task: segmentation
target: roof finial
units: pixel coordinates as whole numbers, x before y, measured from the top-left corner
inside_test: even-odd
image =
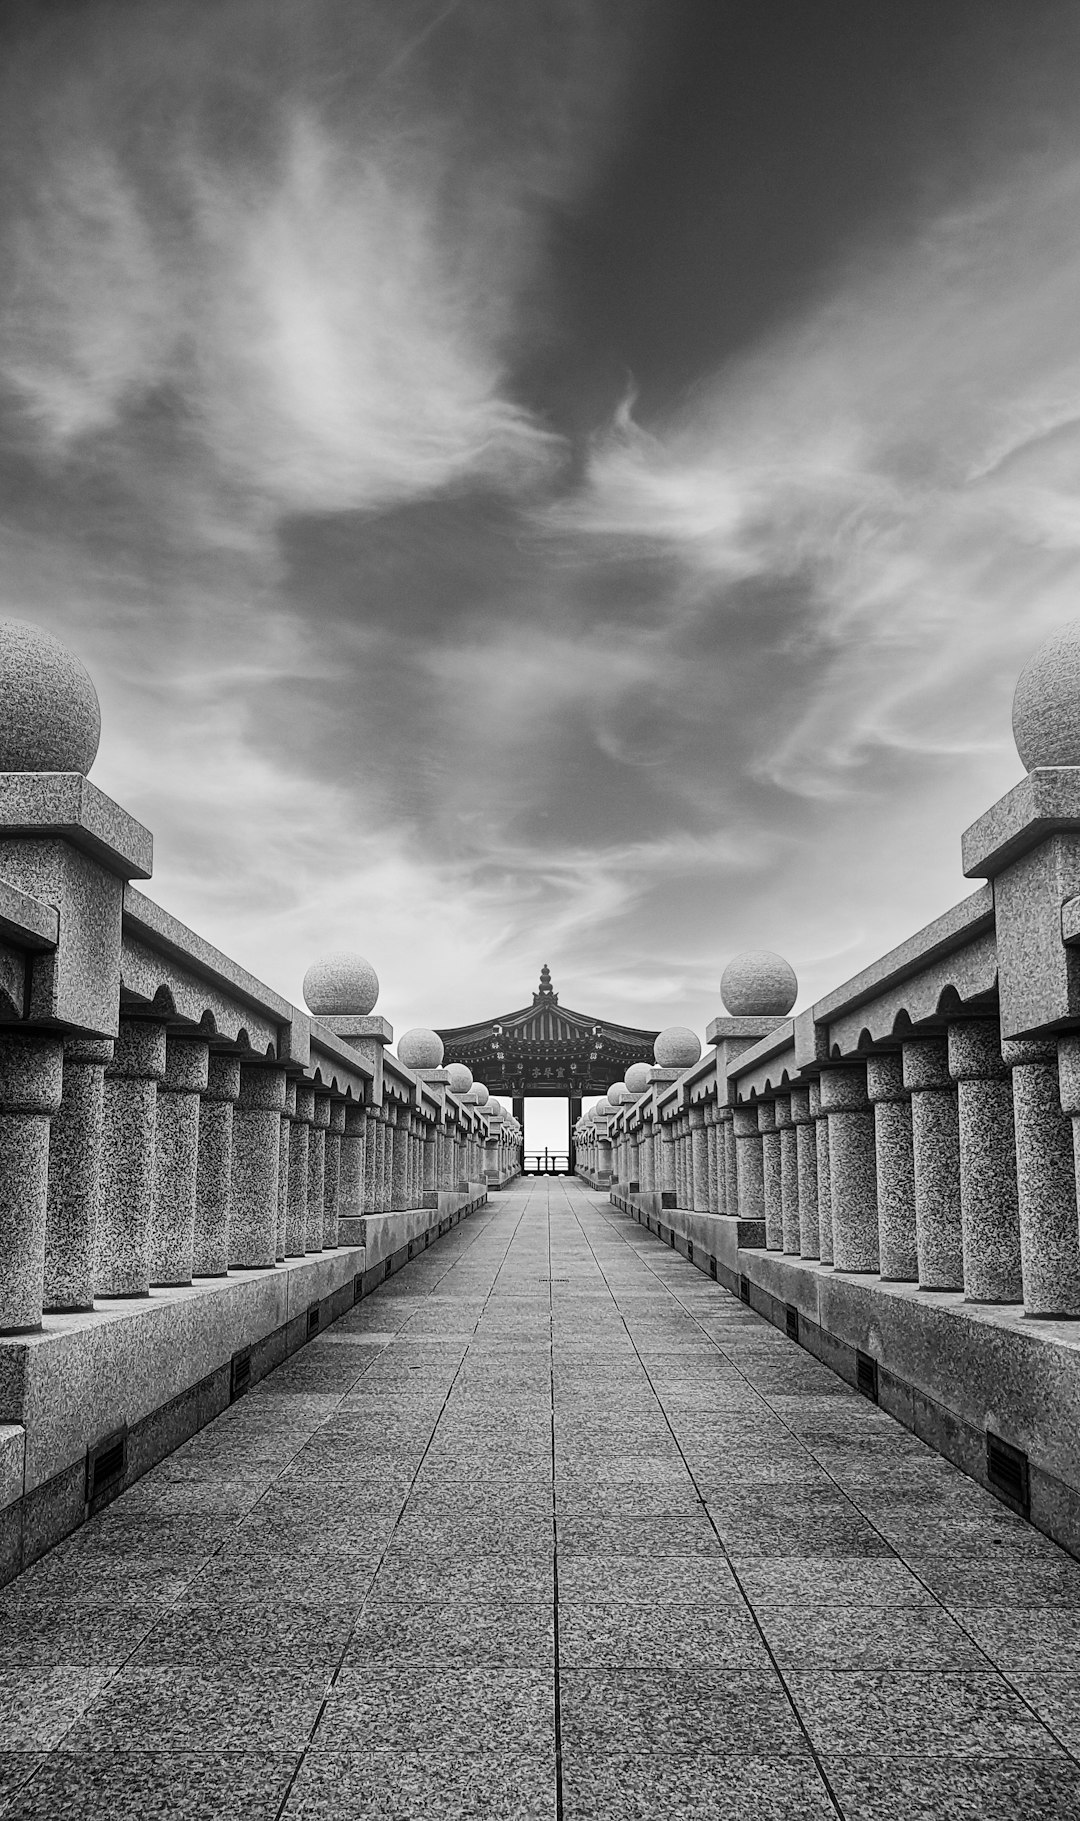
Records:
[[[550,995],[553,991],[551,975],[548,965],[546,963],[542,965],[540,973],[539,990],[541,994]]]

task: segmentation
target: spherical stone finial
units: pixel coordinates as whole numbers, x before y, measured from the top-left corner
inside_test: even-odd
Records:
[[[448,1071],[448,1083],[451,1091],[460,1096],[469,1092],[473,1085],[473,1077],[470,1069],[462,1063],[450,1063]]]
[[[474,1080],[472,1090],[481,1106],[486,1105],[490,1097],[490,1092],[485,1083]]]
[[[1074,621],[1058,629],[1040,645],[1021,674],[1013,698],[1012,729],[1019,756],[1028,772],[1040,766],[1080,766],[1080,621]]]
[[[410,1070],[436,1070],[441,1067],[444,1050],[443,1042],[436,1032],[426,1027],[413,1027],[402,1035],[397,1045],[398,1060]]]
[[[0,772],[76,772],[86,776],[95,760],[100,737],[100,709],[95,687],[83,664],[56,639],[42,628],[13,619],[1,619],[0,624]]]
[[[798,995],[798,981],[795,972],[784,958],[771,951],[761,950],[742,953],[729,962],[721,977],[720,990],[724,1006],[730,1016],[785,1016],[791,1009]]]
[[[624,1078],[626,1088],[632,1096],[636,1097],[644,1093],[648,1089],[650,1069],[647,1063],[635,1063],[627,1070]]]
[[[658,1035],[654,1044],[654,1055],[657,1066],[668,1068],[683,1068],[691,1066],[699,1060],[701,1055],[701,1044],[697,1034],[685,1027],[669,1027]]]
[[[631,1098],[624,1081],[620,1080],[610,1086],[606,1096],[610,1104],[616,1106],[624,1104]]]
[[[608,1117],[614,1109],[609,1099],[605,1096],[599,1099],[594,1105],[592,1111],[595,1119]]]
[[[336,951],[313,963],[305,973],[302,990],[305,1002],[314,1016],[366,1016],[371,1013],[377,1001],[379,990],[378,977],[370,963],[354,951]]]

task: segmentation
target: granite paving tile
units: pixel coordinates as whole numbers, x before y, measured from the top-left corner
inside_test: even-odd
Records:
[[[75,1665],[28,1665],[21,1663],[0,1668],[0,1750],[15,1752],[48,1751],[64,1737],[106,1685],[109,1672],[106,1668]]]
[[[259,1601],[279,1597],[286,1587],[290,1598],[309,1603],[331,1603],[336,1599],[354,1603],[363,1599],[375,1577],[380,1555],[356,1549],[336,1554],[321,1552],[311,1555],[266,1550],[239,1550],[217,1556],[207,1563],[189,1585],[191,1594],[197,1599],[220,1600],[230,1604],[250,1598]]]
[[[1080,1812],[1080,1767],[1066,1758],[1016,1761],[1013,1757],[988,1755],[977,1760],[955,1756],[827,1756],[823,1766],[839,1800],[846,1821],[1021,1821],[1073,1821]]]
[[[789,1672],[786,1681],[811,1739],[822,1753],[856,1753],[871,1741],[876,1750],[892,1755],[941,1753],[977,1759],[994,1752],[1037,1758],[1057,1755],[1061,1748],[1023,1700],[988,1665],[984,1671],[805,1671]]]
[[[987,1667],[985,1655],[948,1614],[933,1606],[866,1606],[798,1603],[773,1606],[755,1600],[753,1610],[781,1672],[814,1668],[875,1669],[926,1669],[965,1668],[981,1672]]]
[[[344,1667],[357,1669],[428,1664],[447,1668],[498,1665],[528,1668],[554,1665],[554,1608],[542,1603],[478,1602],[430,1602],[418,1605],[407,1596],[373,1594],[359,1618],[344,1659]]]
[[[597,1602],[573,1602],[560,1598],[559,1649],[561,1666],[611,1668],[631,1667],[744,1668],[768,1669],[768,1656],[755,1622],[746,1607],[734,1603],[706,1608],[690,1602],[659,1602],[653,1606]]]
[[[1007,1551],[1002,1551],[999,1559],[936,1559],[933,1555],[915,1558],[905,1551],[906,1557],[931,1593],[949,1607],[966,1606],[1022,1608],[1063,1607],[1080,1610],[1080,1565],[1062,1551],[1053,1550],[1049,1559],[1011,1560]]]
[[[1059,1672],[1039,1671],[1025,1671],[1012,1677],[1016,1689],[1058,1741],[1075,1757],[1080,1756],[1080,1672],[1063,1670]]]
[[[452,1555],[426,1555],[421,1559],[408,1555],[386,1554],[375,1584],[378,1588],[389,1584],[417,1600],[479,1601],[484,1600],[549,1602],[554,1598],[553,1553],[486,1555],[459,1550]]]
[[[159,1620],[163,1608],[156,1602],[127,1602],[114,1606],[100,1600],[77,1603],[27,1595],[15,1598],[0,1614],[0,1664],[77,1665],[102,1668],[124,1662]]]
[[[664,1556],[723,1555],[714,1530],[700,1509],[692,1515],[634,1516],[603,1518],[561,1517],[559,1525],[559,1560],[576,1556],[599,1557],[655,1555]]]
[[[569,1747],[563,1756],[563,1814],[566,1821],[827,1821],[835,1821],[835,1811],[819,1771],[806,1757],[732,1755],[719,1758],[714,1752],[666,1754],[608,1750],[601,1756]]]
[[[475,1744],[461,1754],[319,1751],[307,1755],[282,1814],[282,1821],[361,1821],[369,1816],[384,1821],[556,1821],[556,1781],[553,1749],[524,1753],[505,1743],[500,1746]]]
[[[120,1751],[81,1758],[76,1770],[69,1755],[54,1752],[0,1812],[7,1821],[159,1821],[274,1821],[295,1771],[297,1759],[287,1754],[238,1751],[227,1753]]]
[[[312,1752],[430,1753],[444,1756],[494,1748],[512,1738],[516,1752],[550,1755],[554,1744],[554,1701],[552,1677],[545,1669],[487,1665],[453,1669],[429,1664],[414,1668],[378,1669],[366,1666],[341,1671],[323,1710],[312,1744]]]
[[[560,1602],[619,1602],[637,1605],[663,1601],[691,1601],[709,1605],[741,1601],[734,1575],[721,1557],[613,1557],[609,1559],[582,1556],[560,1559],[559,1567]]]
[[[302,1749],[310,1736],[326,1694],[328,1678],[324,1668],[269,1667],[248,1661],[230,1666],[129,1668],[116,1674],[63,1739],[64,1750],[77,1753],[117,1752],[136,1747],[148,1750],[188,1749],[289,1751]]]
[[[952,1605],[951,1612],[978,1646],[1003,1673],[1010,1677],[1025,1671],[1053,1671],[1080,1672],[1080,1626],[1076,1610],[1067,1606],[1027,1607],[997,1607]]]
[[[677,1668],[617,1669],[569,1668],[559,1674],[563,1748],[566,1755],[654,1752],[666,1758],[687,1750],[699,1756],[798,1756],[807,1752],[804,1735],[777,1679],[767,1666],[749,1672],[681,1666]]]
[[[142,1639],[127,1665],[131,1669],[176,1666],[223,1668],[248,1664],[325,1667],[337,1662],[360,1607],[344,1599],[315,1604],[271,1596],[258,1599],[186,1600],[160,1617]]]

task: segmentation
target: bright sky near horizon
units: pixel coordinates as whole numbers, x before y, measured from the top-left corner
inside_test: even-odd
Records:
[[[1064,0],[522,0],[10,0],[0,20],[0,612],[47,625],[86,661],[102,698],[104,734],[94,779],[155,833],[154,896],[238,961],[296,1000],[306,965],[325,949],[359,948],[381,974],[380,1009],[396,1026],[460,1024],[527,1003],[546,960],[565,1004],[642,1026],[706,1025],[727,959],[746,946],[779,949],[798,970],[805,1004],[961,898],[960,831],[1021,775],[1008,724],[1014,679],[1045,632],[1076,615],[1080,558],[1080,7]]]

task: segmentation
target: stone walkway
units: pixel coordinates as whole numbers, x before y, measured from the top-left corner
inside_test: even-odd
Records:
[[[508,1193],[424,1255],[0,1595],[0,1813],[5,1817],[337,1821],[337,1817],[480,1818],[805,1818],[1075,1821],[1080,1805],[1080,1567],[650,1235],[579,1186],[544,1182]]]

